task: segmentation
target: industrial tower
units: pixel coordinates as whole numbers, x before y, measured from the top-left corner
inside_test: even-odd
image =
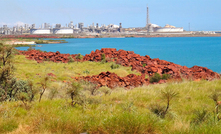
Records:
[[[147,4],[147,13],[146,24],[147,32],[150,33],[148,32],[153,32],[153,27],[152,29],[151,24],[149,18],[149,8]]]
[[[146,21],[146,26],[148,29],[149,21],[149,9],[147,4],[147,14],[146,18],[147,16]]]

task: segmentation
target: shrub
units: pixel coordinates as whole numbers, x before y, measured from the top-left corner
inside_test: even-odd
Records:
[[[48,44],[48,41],[40,40],[36,40],[35,43],[38,44]]]
[[[176,97],[177,97],[178,93],[178,92],[175,91],[170,89],[165,89],[167,90],[161,91],[161,96],[162,100],[166,100],[165,101],[167,105],[168,106],[159,105],[161,104],[155,103],[150,105],[150,110],[154,113],[162,118],[164,118],[168,112],[170,105],[171,100]]]
[[[170,77],[170,75],[168,74],[162,74],[162,79],[165,80],[169,79]]]
[[[85,74],[89,74],[90,72],[90,71],[86,69],[86,70],[82,72]]]
[[[13,74],[14,70],[13,63],[12,64],[13,48],[11,47],[7,47],[2,45],[4,44],[0,44],[0,101],[4,101],[9,100],[9,101],[14,100],[21,100],[24,104],[26,106],[27,101],[32,101],[34,97],[36,92],[34,88],[33,89],[33,84],[31,81],[27,81],[19,80],[19,82],[16,78],[15,79]]]
[[[50,58],[44,58],[43,61],[50,61]]]
[[[163,119],[164,118],[168,111],[170,106],[170,101],[174,98],[178,96],[178,92],[174,90],[169,89],[165,89],[167,90],[161,91],[161,95],[162,99],[166,101],[167,105],[166,109],[165,110],[162,115]]]
[[[101,55],[101,63],[106,63],[106,57],[104,53]]]
[[[150,83],[159,82],[161,78],[160,74],[159,73],[155,73],[150,79]]]
[[[221,118],[219,116],[219,108],[220,102],[218,101],[220,96],[221,96],[221,93],[219,91],[215,90],[214,90],[209,97],[214,101],[215,105],[215,113],[214,111],[215,116],[214,114],[214,118],[215,120],[217,117],[218,122]]]
[[[33,101],[34,98],[37,92],[37,90],[35,89],[32,81],[27,81],[19,80],[16,85],[18,89],[19,90],[15,92],[17,92],[17,95],[16,95],[19,100],[21,100],[25,105],[25,102],[30,101],[30,102]]]
[[[69,59],[68,63],[74,62],[74,60],[71,55],[70,57],[69,55],[68,59]]]
[[[45,91],[48,86],[49,77],[47,76],[46,76],[39,82],[41,83],[39,83],[41,87],[40,91],[40,95],[39,102],[40,102],[43,95]]]
[[[164,111],[166,107],[158,103],[153,103],[151,104],[150,104],[149,108],[151,112],[152,112],[158,116],[162,117],[164,113]]]
[[[13,47],[3,46],[2,42],[1,44],[0,42],[0,101],[7,101],[5,100],[10,99],[9,93],[14,90],[16,82],[16,79],[13,78],[14,67],[12,62],[13,52]]]
[[[76,57],[75,57],[77,60],[78,61],[83,59],[83,54],[82,56],[79,52],[79,55],[78,53]],[[78,62],[77,61],[77,63],[78,63]]]
[[[85,96],[82,94],[81,93],[82,88],[81,84],[77,82],[72,82],[74,83],[71,83],[67,89],[66,95],[67,93],[68,97],[69,95],[72,101],[71,102],[72,107],[73,106],[77,104],[82,105],[85,103],[84,99],[85,101]]]
[[[58,89],[57,88],[54,88],[50,89],[50,91],[48,97],[48,98],[52,100],[58,93]]]
[[[16,120],[10,119],[8,120],[2,121],[0,124],[0,133],[7,133],[12,131],[16,129],[17,127],[18,129],[18,122],[14,121]]]
[[[111,94],[111,89],[105,86],[106,87],[101,87],[97,90],[102,92],[106,95]]]
[[[85,81],[83,86],[84,90],[85,90],[89,91],[91,95],[95,95],[97,90],[97,86],[96,88],[97,85],[93,83]]]
[[[207,120],[209,114],[207,110],[205,109],[201,109],[203,110],[198,110],[194,111],[194,117],[193,117],[191,122],[197,124],[199,124],[205,121],[206,120]]]
[[[115,69],[119,68],[119,65],[114,63],[112,64],[111,65],[111,69]]]

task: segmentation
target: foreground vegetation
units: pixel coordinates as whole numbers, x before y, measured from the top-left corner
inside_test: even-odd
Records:
[[[209,96],[215,89],[221,90],[221,81],[219,80],[209,82],[205,81],[195,82],[186,81],[181,83],[173,83],[157,85],[153,85],[136,88],[129,90],[118,88],[112,90],[111,94],[106,95],[103,93],[98,91],[97,95],[90,95],[86,89],[83,89],[83,92],[86,96],[86,100],[85,104],[72,106],[70,98],[65,92],[64,83],[57,83],[57,89],[58,93],[51,99],[50,91],[46,92],[44,97],[40,103],[38,101],[38,96],[36,96],[36,100],[30,103],[25,107],[21,101],[13,102],[2,102],[0,108],[0,132],[27,133],[79,133],[83,132],[94,133],[221,133],[220,125],[220,121],[217,121],[214,117],[214,109],[215,105],[213,101]],[[164,119],[153,112],[153,108],[157,109],[161,106],[166,106],[166,102],[161,97],[161,90],[172,89],[179,92],[179,96],[171,101],[171,107]]]
[[[109,71],[114,72],[121,76],[125,76],[132,73],[139,74],[127,67],[120,66],[113,69],[113,63],[87,62],[72,62],[67,64],[61,63],[56,63],[45,61],[39,64],[32,60],[25,59],[25,56],[18,55],[14,56],[7,52],[13,52],[13,48],[8,48],[0,46],[0,56],[1,60],[0,73],[0,133],[10,133],[14,134],[27,133],[111,133],[127,133],[184,133],[221,133],[220,109],[221,91],[221,80],[207,81],[190,81],[184,80],[180,82],[171,81],[165,84],[159,84],[140,87],[129,89],[119,88],[111,89],[104,87],[96,89],[94,84],[85,81],[75,82],[71,77],[80,76],[93,75],[98,74],[103,71]]]
[[[131,71],[131,67],[127,67],[121,66],[115,69],[111,69],[111,66],[115,64],[114,63],[110,63],[92,62],[86,61],[88,62],[73,62],[65,64],[66,63],[56,63],[49,61],[44,61],[44,63],[38,63],[34,60],[27,60],[24,55],[16,55],[14,59],[14,64],[16,67],[16,69],[14,73],[16,78],[26,80],[30,79],[34,81],[34,83],[38,83],[40,79],[49,73],[51,73],[55,75],[54,77],[51,77],[52,81],[55,80],[56,82],[59,81],[72,81],[74,76],[75,77],[93,75],[98,75],[99,73],[108,71],[113,72],[122,77],[123,77],[130,74],[135,74],[139,75],[139,73],[135,71]]]

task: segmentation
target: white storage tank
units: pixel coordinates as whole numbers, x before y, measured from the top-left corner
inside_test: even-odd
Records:
[[[154,28],[154,32],[159,32],[166,33],[175,32],[173,33],[179,32],[183,32],[183,28],[181,27],[177,27],[167,24],[166,23],[165,27],[154,26],[153,30]]]
[[[50,29],[30,29],[30,34],[50,34]]]
[[[73,29],[62,29],[54,28],[53,30],[53,34],[73,34]]]
[[[161,28],[154,28],[154,32],[165,32],[163,33],[167,32],[169,33],[172,32],[183,32],[183,28],[176,28],[168,27],[165,27]]]

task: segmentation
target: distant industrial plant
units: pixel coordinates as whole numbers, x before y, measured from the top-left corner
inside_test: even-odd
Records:
[[[146,24],[147,32],[151,33],[152,32],[162,33],[166,33],[175,32],[173,33],[179,32],[183,32],[183,30],[184,32],[183,27],[177,28],[174,26],[167,24],[166,23],[165,27],[161,27],[155,24],[151,24],[150,22],[149,15],[149,8],[147,5],[147,17]]]
[[[215,32],[209,32],[211,31],[203,32],[194,32],[188,31],[188,32],[183,29],[183,27],[177,27],[167,24],[163,27],[161,27],[158,25],[150,23],[149,14],[149,8],[147,5],[146,22],[146,26],[138,28],[122,28],[122,23],[119,23],[119,25],[112,24],[106,25],[98,25],[100,24],[96,23],[96,27],[94,23],[85,27],[83,23],[79,23],[74,25],[72,21],[64,26],[60,24],[55,24],[57,25],[53,26],[48,23],[44,23],[38,27],[37,28],[35,24],[33,24],[29,26],[29,24],[25,24],[22,26],[17,25],[11,28],[6,25],[3,25],[3,27],[0,27],[0,34],[7,35],[11,35],[32,34],[80,34],[93,35],[110,33],[115,34],[126,34],[130,35],[135,34],[139,35],[158,34],[195,34],[193,33],[202,34],[215,34]]]
[[[47,23],[42,24],[41,26],[37,28],[35,24],[33,24],[29,27],[28,23],[23,26],[15,26],[12,28],[7,27],[7,25],[2,25],[4,26],[0,28],[0,34],[10,35],[11,34],[29,34],[27,33],[34,34],[65,34],[84,33],[88,33],[92,34],[93,33],[97,33],[118,32],[122,32],[122,25],[120,22],[119,25],[112,24],[106,25],[108,26],[104,25],[99,26],[98,22],[95,27],[94,22],[92,25],[85,27],[84,28],[84,23],[79,23],[75,25],[74,26],[73,21],[71,21],[68,25],[64,26],[63,26],[60,24],[56,24],[55,27]]]

